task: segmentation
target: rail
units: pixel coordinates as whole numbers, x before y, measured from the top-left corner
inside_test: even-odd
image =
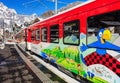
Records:
[[[14,43],[14,46],[21,57],[25,62],[31,69],[36,75],[43,83],[55,83],[50,79],[39,69],[25,56],[18,48]]]

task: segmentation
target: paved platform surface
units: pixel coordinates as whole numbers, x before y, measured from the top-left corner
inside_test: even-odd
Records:
[[[21,58],[17,52],[14,47],[14,45],[6,45],[4,49],[2,49],[4,50],[0,49],[0,83],[41,83],[41,82],[36,76],[24,62]]]

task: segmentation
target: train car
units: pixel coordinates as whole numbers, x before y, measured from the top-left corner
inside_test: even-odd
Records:
[[[28,33],[29,35],[28,30],[27,28],[24,28],[22,29],[16,34],[15,35],[15,42],[25,50],[30,50],[30,45],[26,43],[29,42],[30,39]]]
[[[28,28],[29,37],[27,37],[29,41],[27,41],[30,45],[30,51],[31,51],[37,54],[43,58],[49,60],[49,61],[58,65],[75,74],[92,82],[97,83],[119,83],[120,81],[120,0],[88,0],[88,1],[66,11],[60,13],[44,20],[39,22],[32,25]]]

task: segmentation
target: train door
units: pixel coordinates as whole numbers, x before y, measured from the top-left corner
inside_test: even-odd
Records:
[[[79,40],[80,36],[79,37],[80,33],[80,20],[78,19],[78,15],[76,14],[77,15],[70,16],[63,19],[62,20],[62,31],[63,29],[62,33],[63,35],[61,39],[60,37],[60,43],[62,40],[62,44],[61,42],[60,45],[58,49],[59,50],[58,53],[60,54],[56,55],[59,57],[56,61],[57,64],[61,66],[75,74],[78,74],[78,70],[79,60],[80,59],[79,56],[79,50],[80,38]],[[62,53],[59,53],[60,52]]]
[[[31,29],[29,28],[27,28],[27,35],[26,33],[27,39],[27,50],[30,51],[31,49]]]
[[[26,28],[24,32],[25,36],[25,50],[27,51],[28,50],[28,46],[27,42],[28,38],[28,29]]]

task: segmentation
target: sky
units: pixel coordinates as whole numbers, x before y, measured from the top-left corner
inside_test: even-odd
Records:
[[[52,0],[0,0],[0,2],[1,2],[9,8],[15,9],[18,14],[21,14],[30,15],[34,13],[37,13],[35,14],[40,15],[49,10],[54,10],[54,6],[55,4],[56,3],[52,2]],[[60,8],[65,6],[70,3],[77,1],[81,1],[84,2],[88,0],[58,0],[58,2],[65,2],[63,3],[58,3],[58,9],[60,9]]]

